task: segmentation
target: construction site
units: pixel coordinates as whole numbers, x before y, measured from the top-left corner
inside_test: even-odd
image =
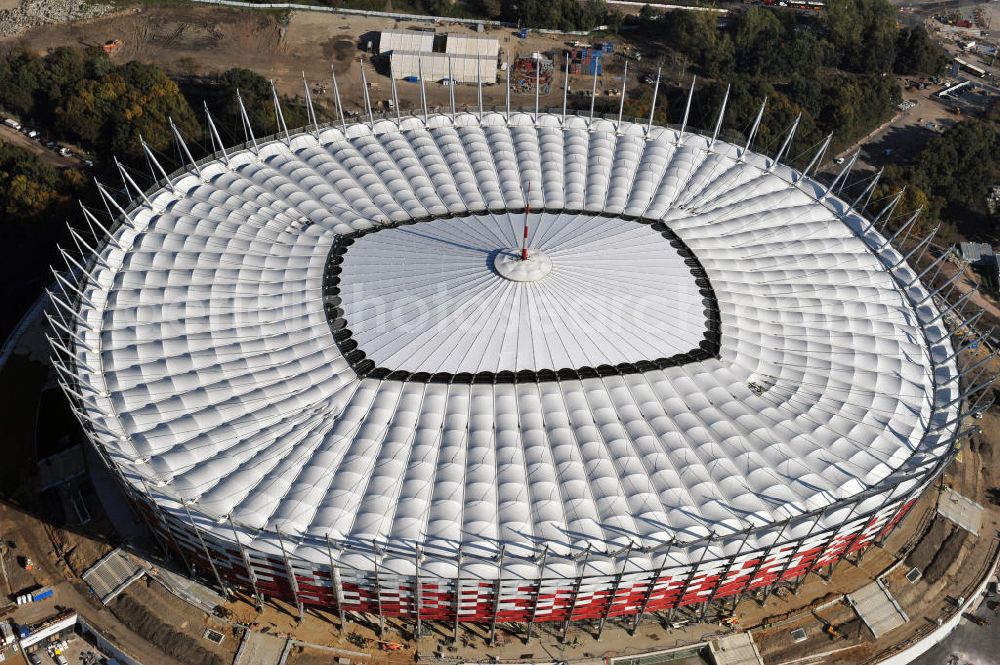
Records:
[[[25,317],[0,357],[0,429],[10,454],[0,476],[5,492],[0,508],[0,570],[8,602],[1,609],[4,662],[154,665],[318,665],[328,663],[584,663],[588,665],[788,665],[904,663],[959,624],[993,632],[1000,601],[996,586],[1000,541],[1000,408],[971,411],[942,472],[909,503],[885,501],[864,528],[841,539],[838,556],[824,560],[818,552],[803,558],[802,575],[789,576],[792,558],[762,589],[712,595],[702,603],[647,610],[654,584],[621,602],[635,616],[608,621],[622,582],[620,573],[598,614],[573,621],[582,583],[576,583],[566,621],[535,621],[554,599],[543,598],[542,582],[529,587],[501,614],[499,602],[460,621],[461,601],[422,622],[422,609],[439,589],[421,585],[419,549],[413,583],[388,592],[375,555],[374,591],[366,601],[361,583],[350,589],[354,612],[334,580],[332,550],[329,577],[308,578],[291,567],[283,551],[264,564],[291,581],[268,587],[251,572],[248,585],[233,581],[232,571],[255,568],[241,545],[222,554],[206,539],[210,531],[235,534],[231,513],[195,527],[194,504],[180,502],[181,520],[160,530],[149,525],[168,522],[124,491],[114,468],[94,448],[79,413],[58,389],[64,374],[53,369],[47,339],[55,330],[42,311],[54,307],[45,297]],[[332,66],[348,117],[374,119],[372,107],[389,117],[388,110],[447,112],[505,106],[508,88],[515,108],[559,109],[566,96],[607,98],[616,110],[624,87],[653,85],[656,66],[642,61],[626,38],[595,37],[586,43],[565,36],[447,24],[416,30],[408,22],[307,12],[259,13],[182,5],[129,9],[97,21],[36,28],[4,43],[44,51],[70,42],[102,47],[112,59],[153,61],[175,74],[198,79],[239,65],[270,73],[281,93],[300,95],[304,68],[324,117],[333,118],[338,107],[327,84]],[[932,290],[955,283],[955,298],[978,303],[977,277],[942,247],[912,260]],[[991,344],[954,315],[945,318],[962,364],[1000,373]],[[734,572],[737,558],[758,574],[767,555],[751,559],[742,544],[717,577]],[[773,388],[767,377],[756,377],[750,389],[757,396]],[[302,604],[300,597],[320,587],[324,603]],[[415,614],[402,611],[405,592],[417,597]],[[44,157],[58,164],[74,162],[55,153]],[[712,118],[692,118],[692,125],[711,126]],[[993,386],[984,389],[983,403],[992,402]],[[916,238],[900,252],[921,249]],[[229,572],[215,568],[224,555]],[[688,579],[677,598],[695,585]]]

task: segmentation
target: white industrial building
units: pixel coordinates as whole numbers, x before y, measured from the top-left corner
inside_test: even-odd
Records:
[[[378,49],[380,54],[387,54],[396,50],[420,52],[429,52],[433,51],[435,35],[434,31],[394,30],[387,30],[380,33]]]
[[[444,53],[432,53],[408,51],[393,51],[390,55],[392,75],[398,79],[422,76],[425,81],[441,81],[449,78],[460,84],[476,84],[480,81],[484,84],[496,83],[497,77],[497,61],[495,56],[460,55],[451,55]]]
[[[499,53],[499,41],[495,38],[483,37],[472,35],[456,33],[447,33],[445,45],[446,53],[453,55],[465,55],[488,56],[496,60]]]

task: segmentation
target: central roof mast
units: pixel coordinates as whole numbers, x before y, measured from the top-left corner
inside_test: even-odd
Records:
[[[528,217],[530,213],[530,181],[528,185],[524,217],[523,236],[521,250],[521,260],[524,261],[528,260],[528,236],[529,232],[528,221]]]

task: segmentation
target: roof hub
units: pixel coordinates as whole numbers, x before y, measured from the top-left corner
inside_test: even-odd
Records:
[[[538,250],[533,250],[526,258],[522,258],[526,251],[522,249],[510,249],[497,251],[493,259],[493,268],[500,277],[515,282],[537,282],[549,275],[553,267],[551,259],[544,253]]]

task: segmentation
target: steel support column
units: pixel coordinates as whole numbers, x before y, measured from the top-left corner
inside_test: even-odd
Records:
[[[381,638],[384,634],[384,626],[385,618],[382,609],[380,574],[378,560],[378,551],[376,542],[372,540],[373,553],[374,575],[374,589],[376,600],[379,628],[378,634]]]
[[[526,644],[531,642],[533,624],[537,615],[538,602],[540,597],[544,580],[544,576],[548,547],[548,542],[544,546],[539,566],[539,570],[538,585],[534,596],[531,613],[529,619],[526,632]]]
[[[231,513],[227,519],[232,530],[235,541],[239,549],[242,560],[246,569],[248,578],[254,594],[255,602],[258,613],[262,611],[264,603],[263,598],[258,588],[256,575],[253,569],[245,549],[240,539],[232,518]]]
[[[275,529],[278,539],[279,545],[289,578],[290,588],[299,613],[299,619],[301,622],[304,618],[304,608],[299,596],[299,591],[297,581],[294,570],[288,557],[280,530],[276,525]]]
[[[182,501],[181,503],[198,540],[202,547],[204,553],[214,576],[224,597],[229,598],[228,588],[223,582],[199,529],[194,522],[186,501]]]
[[[343,588],[339,567],[336,564],[333,555],[333,550],[329,535],[328,533],[325,538],[330,566],[331,584],[335,596],[340,622],[340,629],[342,633],[345,629],[346,625],[346,618]]]
[[[630,540],[626,549],[624,561],[621,570],[617,574],[600,619],[596,639],[600,641],[603,631],[612,608],[616,599],[621,582],[627,568],[634,543]]]
[[[496,644],[496,631],[500,601],[502,591],[503,571],[503,562],[505,551],[505,545],[501,544],[498,554],[497,563],[497,578],[494,589],[493,608],[493,613],[490,632],[489,645],[492,646]]]
[[[660,564],[650,581],[644,594],[640,609],[635,618],[631,630],[632,635],[637,631],[639,625],[645,614],[658,581],[662,575],[668,557],[676,538],[672,538],[667,547]]]
[[[587,547],[584,553],[582,572],[577,576],[571,596],[569,611],[563,623],[562,629],[562,633],[560,641],[565,642],[568,632],[569,627],[575,612],[580,589],[582,585],[583,578],[586,573],[586,568],[589,561],[589,557],[591,550],[591,543],[588,542]]]

